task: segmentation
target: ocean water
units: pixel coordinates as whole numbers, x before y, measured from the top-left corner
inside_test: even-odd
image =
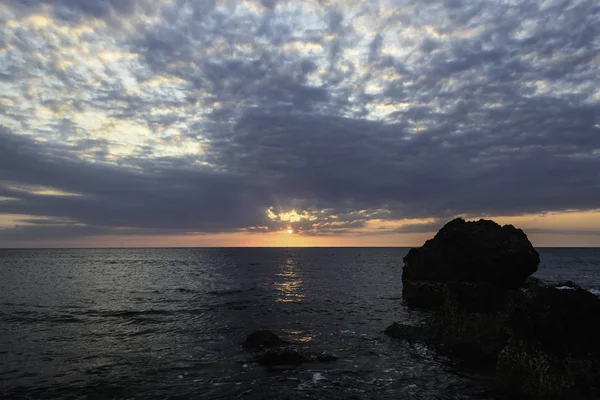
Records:
[[[310,248],[296,249],[267,248],[261,249],[136,249],[0,250],[0,398],[27,398],[114,399],[137,398],[276,399],[317,398],[338,399],[500,399],[494,388],[492,373],[474,371],[441,356],[426,346],[388,339],[382,331],[394,321],[414,321],[423,315],[404,308],[401,302],[401,267],[406,248]],[[296,368],[265,368],[255,363],[252,355],[240,346],[246,335],[257,329],[270,329],[308,351],[327,351],[340,357],[335,363],[308,363]],[[550,281],[573,280],[588,288],[600,290],[600,249],[547,249],[540,249],[542,262],[537,276]]]

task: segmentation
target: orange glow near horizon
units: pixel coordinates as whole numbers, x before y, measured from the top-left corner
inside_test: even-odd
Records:
[[[373,221],[365,227],[357,229],[348,234],[328,235],[305,235],[294,231],[293,227],[274,232],[260,233],[243,232],[212,234],[144,235],[126,235],[94,236],[40,241],[6,242],[0,243],[0,247],[189,247],[412,247],[421,245],[435,234],[436,229],[427,232],[409,233],[399,233],[392,230],[407,224],[406,221]],[[513,216],[481,217],[494,220],[500,224],[511,224],[524,230],[534,245],[540,247],[600,247],[600,211],[595,210]],[[422,220],[410,220],[410,224],[431,223],[431,218]],[[15,223],[15,219],[9,219],[4,227]],[[468,218],[472,220],[480,218]]]

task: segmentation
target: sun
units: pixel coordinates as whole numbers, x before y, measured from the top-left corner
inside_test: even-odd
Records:
[[[293,230],[292,229],[288,229],[287,232],[288,234],[292,234],[293,232]]]

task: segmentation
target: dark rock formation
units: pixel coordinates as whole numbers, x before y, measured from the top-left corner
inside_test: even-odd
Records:
[[[499,354],[506,344],[509,336],[506,329],[507,311],[482,313],[465,311],[452,302],[448,302],[443,307],[439,308],[420,325],[409,325],[394,323],[384,331],[388,336],[409,341],[417,341],[436,346],[443,353],[470,363],[475,363],[479,366],[491,368],[495,365]]]
[[[474,298],[494,304],[498,303],[496,296],[504,297],[506,290],[518,288],[523,285],[527,277],[536,271],[539,263],[539,256],[523,231],[510,225],[501,226],[490,220],[481,220],[474,222],[467,222],[459,218],[446,224],[436,235],[421,247],[411,249],[404,259],[403,276],[403,297],[410,306],[426,308],[436,308],[445,303],[448,292],[447,283],[452,282],[463,284],[471,284],[471,290],[462,290],[462,295],[467,295],[469,303]],[[488,294],[492,296],[490,301]]]
[[[498,355],[508,340],[506,322],[512,306],[522,295],[520,287],[536,285],[536,280],[527,277],[538,269],[539,255],[522,231],[510,225],[502,226],[486,219],[468,223],[462,219],[456,219],[446,224],[435,236],[419,248],[411,249],[404,259],[403,276],[403,298],[408,306],[437,310],[422,327],[390,327],[387,333],[395,337],[404,336],[407,340],[415,336],[422,336],[421,340],[435,345],[447,352],[470,361],[495,364]]]
[[[250,349],[259,349],[264,347],[268,347],[280,345],[286,343],[271,331],[269,330],[260,330],[252,333],[247,336],[245,340],[242,344],[243,347]]]
[[[600,299],[572,282],[566,282],[553,286],[543,287],[530,293],[526,300],[513,310],[508,319],[510,338],[507,346],[500,354],[498,364],[498,373],[500,380],[510,393],[537,399],[596,399],[600,397]]]
[[[404,275],[407,279],[420,280],[474,282],[487,282],[508,287],[519,287],[527,277],[535,272],[539,263],[539,256],[523,231],[510,225],[501,226],[490,220],[481,220],[471,223],[459,218],[449,222],[431,239],[426,242],[422,247],[411,250],[404,259],[405,263]]]
[[[420,248],[411,250],[404,259],[403,278],[403,297],[408,305],[432,310],[423,324],[418,326],[395,324],[387,328],[385,333],[392,337],[428,343],[445,352],[465,360],[495,366],[502,386],[512,398],[547,399],[600,399],[600,301],[598,297],[570,281],[550,285],[529,276],[537,270],[539,256],[523,232],[509,225],[502,227],[492,221],[467,222],[457,218],[446,225]]]

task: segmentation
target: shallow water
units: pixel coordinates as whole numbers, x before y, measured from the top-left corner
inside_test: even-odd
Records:
[[[58,250],[0,250],[0,388],[7,398],[228,398],[485,399],[497,398],[492,374],[471,371],[440,356],[425,346],[388,339],[382,332],[392,321],[414,321],[422,316],[401,306],[401,261],[408,248],[333,248],[308,249],[148,249]],[[335,363],[309,363],[294,369],[268,369],[254,363],[251,355],[240,347],[245,335],[257,329],[270,329],[310,351],[327,351],[340,357]],[[541,249],[542,263],[538,276],[551,280],[573,279],[590,288],[600,289],[600,249]]]

